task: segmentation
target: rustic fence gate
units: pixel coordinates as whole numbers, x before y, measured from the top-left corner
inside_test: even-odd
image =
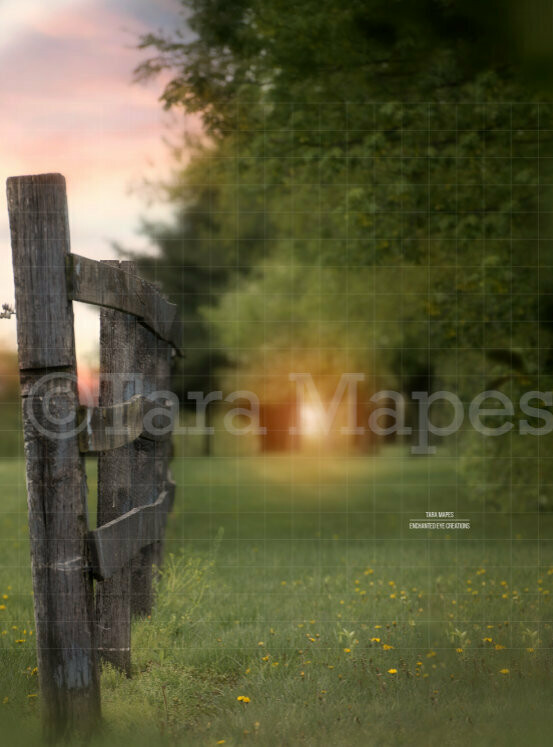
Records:
[[[172,352],[181,350],[176,310],[152,285],[139,278],[132,262],[98,262],[70,253],[65,179],[59,173],[9,178],[7,186],[15,286],[18,348],[23,414],[31,554],[40,689],[47,735],[54,739],[75,729],[91,730],[100,717],[99,655],[130,675],[130,614],[149,614],[152,602],[152,565],[160,565],[166,519],[173,503],[174,487],[169,471],[171,427],[174,415],[168,390]],[[100,401],[98,407],[80,405],[77,387],[72,300],[100,305]],[[98,494],[97,529],[89,529],[84,453],[98,453]]]

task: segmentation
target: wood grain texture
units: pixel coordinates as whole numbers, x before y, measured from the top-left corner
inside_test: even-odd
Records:
[[[151,401],[142,395],[136,395],[128,401],[110,406],[96,407],[80,407],[79,412],[79,444],[81,452],[85,453],[106,451],[116,449],[133,441],[141,435],[147,439],[158,441],[170,439],[172,432],[163,426],[170,424],[172,419],[172,411],[170,406]],[[166,414],[166,420],[157,428],[152,428],[144,421],[145,415],[156,413],[163,410]],[[168,432],[160,433],[161,429]]]
[[[99,402],[100,408],[112,408],[124,400],[128,401],[139,395],[135,373],[135,358],[134,347],[137,322],[135,317],[109,308],[102,308],[100,315],[100,385]],[[100,656],[130,676],[131,668],[131,651],[130,564],[126,564],[102,583],[96,585],[96,611],[98,647]],[[135,444],[131,443],[118,448],[100,453],[98,460],[98,495],[97,526],[100,527],[118,518],[133,508],[133,477],[136,466]],[[108,264],[118,268],[120,263],[115,261]]]
[[[79,452],[76,426],[78,402],[72,307],[66,292],[65,258],[69,250],[69,237],[65,180],[59,173],[9,178],[7,186],[15,285],[19,363],[23,388],[23,414],[31,553],[39,679],[46,735],[49,740],[55,740],[75,731],[91,732],[100,718],[100,692],[93,619],[93,586],[87,542],[87,491],[83,460]]]
[[[168,477],[167,468],[167,457],[171,449],[171,441],[155,442],[141,437],[136,441],[137,455],[137,464],[135,476],[134,506],[144,506],[154,503],[161,492],[165,490]],[[138,324],[135,340],[136,370],[140,372],[142,380],[142,393],[146,396],[151,396],[154,392],[167,391],[170,383],[169,376],[172,352],[170,346],[147,328]],[[137,557],[132,561],[131,590],[131,613],[136,616],[146,616],[151,613],[153,601],[153,566],[158,565],[161,560],[161,539],[142,549]]]
[[[117,265],[98,261],[72,254],[66,259],[67,267],[68,291],[71,299],[110,308],[134,315],[166,342],[171,343],[177,351],[181,352],[181,326],[177,320],[177,306],[167,301],[154,286],[138,276],[135,270],[131,272],[125,270],[122,262]]]
[[[171,509],[174,491],[170,488],[159,496],[155,503],[133,509],[127,513],[89,533],[90,552],[92,559],[92,566],[95,577],[99,579],[111,579],[115,573],[125,566],[145,548],[162,539],[165,529],[168,513]]]

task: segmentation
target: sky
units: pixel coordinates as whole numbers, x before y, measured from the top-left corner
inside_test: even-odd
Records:
[[[170,216],[168,205],[148,205],[142,187],[144,178],[156,179],[169,172],[169,153],[163,140],[179,126],[198,131],[198,121],[164,113],[158,100],[162,87],[161,81],[151,81],[147,85],[132,83],[134,67],[147,55],[134,47],[141,32],[169,29],[180,19],[178,0],[0,0],[0,175],[3,185],[8,176],[52,172],[62,172],[67,180],[72,252],[98,259],[116,258],[111,242],[115,241],[131,248],[148,248],[147,240],[138,233],[141,217],[162,218]],[[75,328],[79,361],[95,361],[98,333],[98,311],[75,303]],[[0,190],[0,301],[13,303],[14,293],[5,187]],[[16,347],[15,320],[0,320],[0,347]]]

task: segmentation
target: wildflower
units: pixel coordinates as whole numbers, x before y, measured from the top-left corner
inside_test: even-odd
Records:
[[[259,641],[258,644],[258,646],[263,647],[265,645],[263,641]]]
[[[345,648],[343,649],[345,653],[351,653],[351,649],[349,648]]]
[[[9,697],[7,696],[6,695],[3,699],[3,704],[7,704],[9,701]]]
[[[485,637],[484,639],[483,637],[483,642],[488,643],[492,643],[493,641],[494,640],[490,637]]]
[[[0,610],[4,610],[6,609],[6,605],[4,604],[0,604]]]
[[[390,650],[394,648],[392,645],[387,644],[383,644],[382,647],[383,650]]]
[[[216,744],[224,744],[226,740],[222,739],[216,742]]]
[[[528,647],[526,650],[528,651],[526,652],[532,653],[536,650],[532,647]]]
[[[249,697],[244,695],[241,695],[237,697],[237,701],[239,701],[243,703],[250,703],[250,699]]]
[[[388,670],[389,675],[390,674],[397,674],[398,669],[392,668]]]
[[[459,653],[463,653],[463,648],[456,648],[456,652]]]
[[[435,656],[436,656],[436,652],[432,651],[431,651],[426,654],[427,658],[431,658]]]
[[[372,643],[373,642],[380,643],[381,639],[377,637],[374,637],[370,639]]]
[[[501,650],[505,649],[505,646],[500,644],[496,644],[494,648],[496,649],[494,650]]]
[[[33,694],[28,694],[27,697],[30,698],[35,698],[37,697],[37,693],[31,693]]]
[[[268,661],[270,657],[268,656],[270,655],[265,655],[267,656],[262,657],[262,661]]]
[[[509,674],[510,670],[506,668],[502,669],[500,671],[501,674],[505,675]]]

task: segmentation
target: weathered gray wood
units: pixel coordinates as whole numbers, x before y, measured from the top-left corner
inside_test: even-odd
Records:
[[[181,326],[176,319],[177,306],[166,300],[153,285],[138,276],[134,267],[129,263],[126,270],[120,262],[119,266],[104,262],[100,262],[73,254],[66,259],[70,299],[111,308],[134,315],[164,340],[171,343],[179,353],[181,349]]]
[[[135,371],[135,332],[138,325],[136,317],[108,308],[102,308],[100,315],[100,389],[99,404],[101,408],[115,407],[119,402],[139,396]],[[96,610],[98,647],[102,659],[109,662],[130,676],[131,666],[131,633],[130,580],[131,568],[129,563],[104,582],[96,585]],[[97,526],[100,527],[113,521],[133,508],[133,478],[136,467],[136,447],[131,443],[116,449],[100,453],[98,461],[98,495]],[[114,261],[104,263],[119,268],[119,263]]]
[[[168,418],[171,418],[172,408],[150,400],[142,395],[136,395],[128,401],[108,407],[81,407],[79,411],[79,444],[81,452],[100,452],[115,449],[132,442],[141,435],[145,438],[157,441],[166,440],[171,437],[171,431],[161,434],[155,429],[151,429],[144,425],[144,418],[149,412],[165,409]]]
[[[124,567],[145,548],[160,540],[163,536],[168,513],[172,505],[174,492],[172,488],[162,493],[153,504],[135,508],[114,520],[89,533],[89,539],[93,573],[97,579],[111,579],[117,571]]]
[[[100,692],[93,620],[93,584],[88,569],[86,483],[83,460],[79,452],[76,424],[78,402],[72,308],[66,288],[65,257],[70,250],[65,181],[59,173],[9,178],[7,187],[15,284],[19,362],[24,394],[23,411],[33,586],[40,689],[47,737],[52,740],[76,730],[90,731],[100,717]]]
[[[142,325],[137,325],[135,341],[136,370],[142,375],[142,391],[145,396],[151,396],[154,392],[168,389],[168,380],[165,376],[165,370],[169,370],[171,354],[170,346]],[[135,477],[134,506],[144,506],[154,503],[160,493],[165,487],[164,481],[160,479],[160,455],[165,454],[171,443],[156,443],[141,436],[136,442],[137,458]],[[159,544],[150,544],[142,549],[137,557],[132,560],[131,589],[131,614],[137,616],[146,616],[151,613],[153,598],[152,571],[153,565],[158,563],[161,556]],[[164,357],[167,362],[162,368],[163,373],[160,377],[160,357]]]
[[[156,446],[155,462],[157,487],[158,494],[165,490],[171,490],[174,497],[174,485],[169,465],[173,454],[173,443],[171,439],[163,441],[159,440]],[[157,341],[157,349],[155,375],[155,381],[158,391],[166,391],[170,390],[171,383],[172,349],[162,341]],[[154,545],[152,558],[155,569],[160,569],[163,563],[164,535]]]

